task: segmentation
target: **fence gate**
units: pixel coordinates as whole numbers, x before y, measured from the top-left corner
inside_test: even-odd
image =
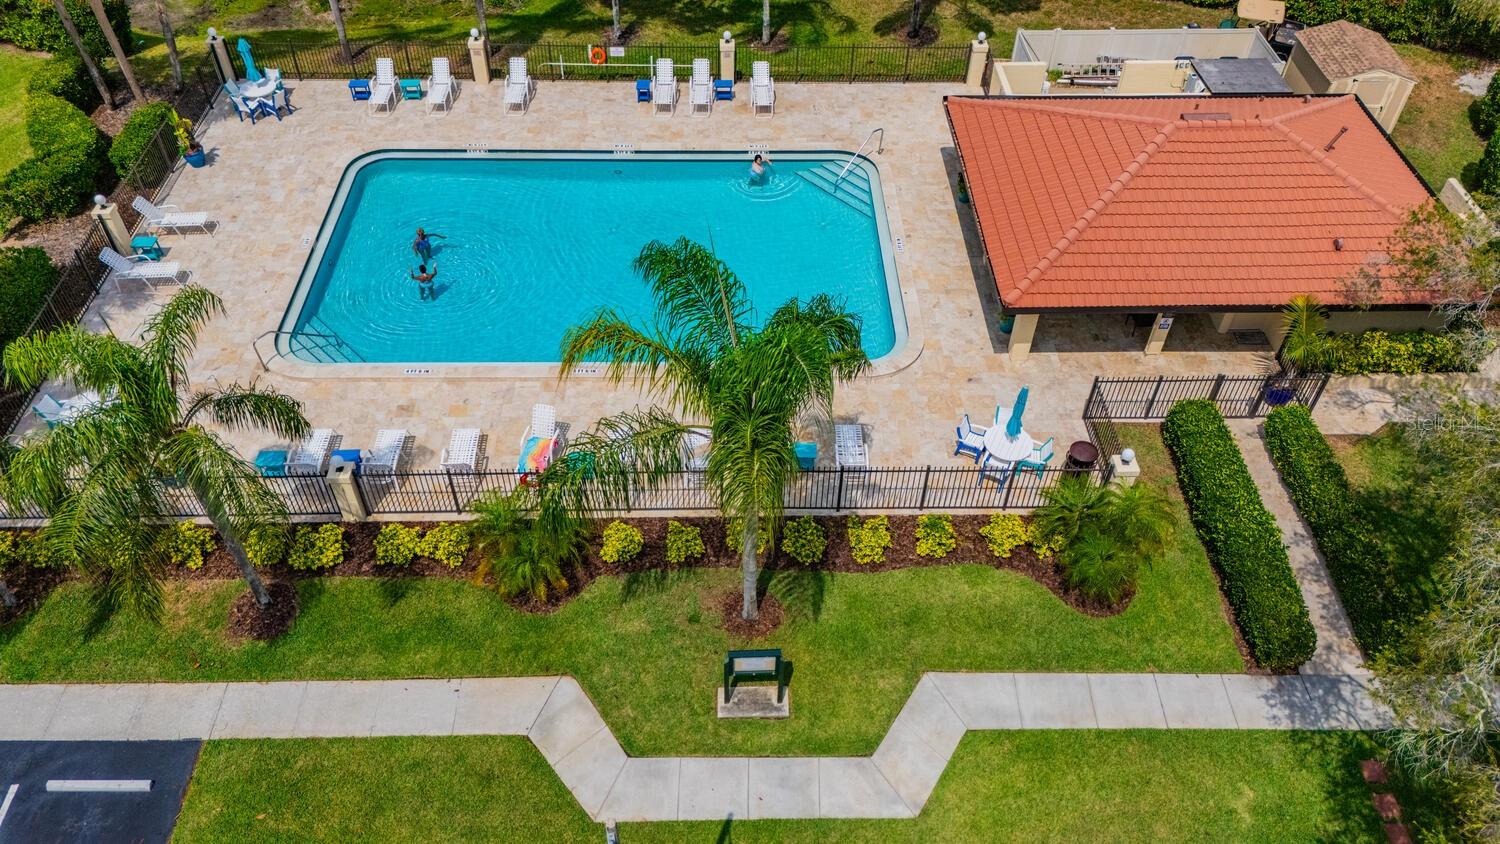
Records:
[[[1274,408],[1295,402],[1313,409],[1330,379],[1328,374],[1293,375],[1278,373],[1264,376],[1244,376],[1166,377],[1127,379],[1094,379],[1083,413],[1084,420],[1161,420],[1177,402],[1192,399],[1204,399],[1214,402],[1225,418],[1258,418],[1266,415]]]

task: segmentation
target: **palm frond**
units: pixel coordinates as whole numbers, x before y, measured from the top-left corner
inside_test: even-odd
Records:
[[[572,481],[581,489],[595,490],[604,500],[597,503],[607,508],[622,507],[632,484],[652,485],[674,473],[681,472],[685,464],[683,439],[690,429],[663,408],[653,407],[645,410],[637,409],[602,418],[596,422],[594,428],[573,438],[563,459],[552,464],[562,466],[574,476]]]
[[[158,311],[146,320],[142,330],[143,346],[148,357],[167,373],[173,390],[187,383],[187,365],[195,348],[199,332],[213,317],[224,314],[223,303],[214,293],[198,285],[186,285],[179,291]]]
[[[671,244],[655,241],[646,244],[633,265],[651,287],[659,316],[669,335],[693,337],[717,350],[737,345],[749,322],[751,309],[748,295],[742,282],[712,251],[684,236]]]
[[[146,468],[152,463],[149,441],[150,421],[145,419],[130,405],[120,403],[95,409],[47,431],[28,436],[9,457],[3,484],[7,497],[36,504],[46,510],[53,508],[68,493],[68,481],[113,466]]]
[[[215,524],[228,526],[238,537],[244,538],[258,525],[284,523],[287,519],[286,503],[261,481],[255,468],[240,457],[216,435],[200,427],[192,426],[174,433],[163,445],[162,466],[197,496],[208,516]]]
[[[311,427],[304,414],[301,402],[287,395],[268,389],[262,389],[253,384],[246,386],[235,384],[210,391],[202,391],[191,397],[183,414],[182,425],[191,425],[199,413],[206,413],[214,423],[229,430],[259,429],[270,432],[283,439],[296,440],[306,436]]]
[[[561,367],[565,377],[582,364],[598,361],[605,364],[607,377],[614,383],[629,381],[646,388],[650,394],[659,396],[694,413],[702,413],[706,407],[704,391],[711,360],[701,349],[677,344],[659,333],[649,333],[628,323],[611,310],[604,309],[587,323],[569,329],[563,338]]]
[[[79,387],[103,392],[118,387],[139,364],[139,351],[109,335],[92,334],[77,326],[68,326],[63,328],[16,339],[6,346],[3,356],[6,384],[24,389],[35,389],[51,379],[66,380]]]

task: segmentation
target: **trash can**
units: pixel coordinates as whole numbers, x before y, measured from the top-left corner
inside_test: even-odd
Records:
[[[1071,475],[1083,474],[1097,467],[1099,456],[1099,449],[1090,441],[1075,441],[1070,445],[1064,464],[1064,471]]]

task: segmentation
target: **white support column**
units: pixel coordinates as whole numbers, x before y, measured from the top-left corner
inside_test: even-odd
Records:
[[[369,515],[364,506],[354,475],[355,465],[333,456],[329,463],[329,468],[325,478],[339,508],[342,521],[368,521]]]
[[[1111,486],[1122,487],[1128,487],[1134,485],[1142,472],[1133,449],[1125,448],[1120,454],[1112,455],[1110,459],[1111,473],[1109,482]]]
[[[1168,335],[1174,321],[1173,315],[1169,313],[1158,313],[1153,323],[1151,332],[1147,340],[1144,351],[1145,355],[1156,355],[1161,354]]]
[[[983,84],[984,75],[990,54],[990,46],[987,40],[987,34],[980,31],[972,42],[966,74],[966,85],[977,88]]]
[[[237,81],[237,75],[232,64],[225,39],[218,35],[215,28],[210,27],[207,31],[206,45],[217,73],[223,83],[233,83]]]
[[[1016,314],[1011,332],[1007,351],[1013,362],[1021,362],[1026,358],[1030,351],[1034,334],[1038,323],[1039,314]]]
[[[730,31],[725,30],[719,46],[720,69],[719,76],[721,80],[734,80],[735,76],[736,50],[736,44]]]
[[[477,28],[472,28],[467,43],[474,81],[481,85],[486,85],[490,82],[489,63],[489,45],[487,39],[480,35]]]
[[[101,229],[109,243],[111,248],[122,255],[129,256],[132,252],[130,244],[132,238],[116,205],[101,194],[94,197],[95,207],[89,211],[89,215]]]

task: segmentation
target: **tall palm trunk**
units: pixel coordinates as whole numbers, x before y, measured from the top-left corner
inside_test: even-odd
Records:
[[[620,4],[619,0],[612,0],[611,4],[612,16],[612,41],[618,42],[621,36],[621,27]]]
[[[145,103],[145,95],[134,75],[132,67],[115,33],[104,9],[101,0],[90,0],[90,5],[133,96],[138,103]]]
[[[330,8],[344,61],[348,64],[353,64],[353,57],[348,42],[345,24],[340,7],[340,0],[330,0]]]
[[[215,520],[214,524],[255,598],[259,607],[265,607],[271,604],[271,597],[259,574],[249,560],[246,552],[230,526]]]
[[[770,0],[763,0],[762,44],[768,45],[771,39],[770,6]]]
[[[757,598],[758,572],[757,547],[758,543],[758,515],[752,511],[745,519],[745,531],[742,541],[742,554],[743,598],[742,617],[749,622],[758,619],[758,602]]]
[[[62,0],[52,0],[64,28],[74,45],[104,104],[113,110],[115,105],[111,92],[99,71],[92,57],[88,52],[79,34],[73,21]]]
[[[174,90],[180,92],[183,86],[182,69],[174,33],[163,0],[156,0],[155,6],[167,51],[174,84]]]
[[[0,602],[7,608],[13,608],[17,606],[17,598],[4,579],[0,577]]]
[[[485,0],[475,0],[476,12],[480,37],[484,39],[488,39],[487,26],[487,10]]]
[[[920,33],[921,23],[922,4],[921,0],[913,0],[911,15],[908,33],[909,37],[915,38]]]

